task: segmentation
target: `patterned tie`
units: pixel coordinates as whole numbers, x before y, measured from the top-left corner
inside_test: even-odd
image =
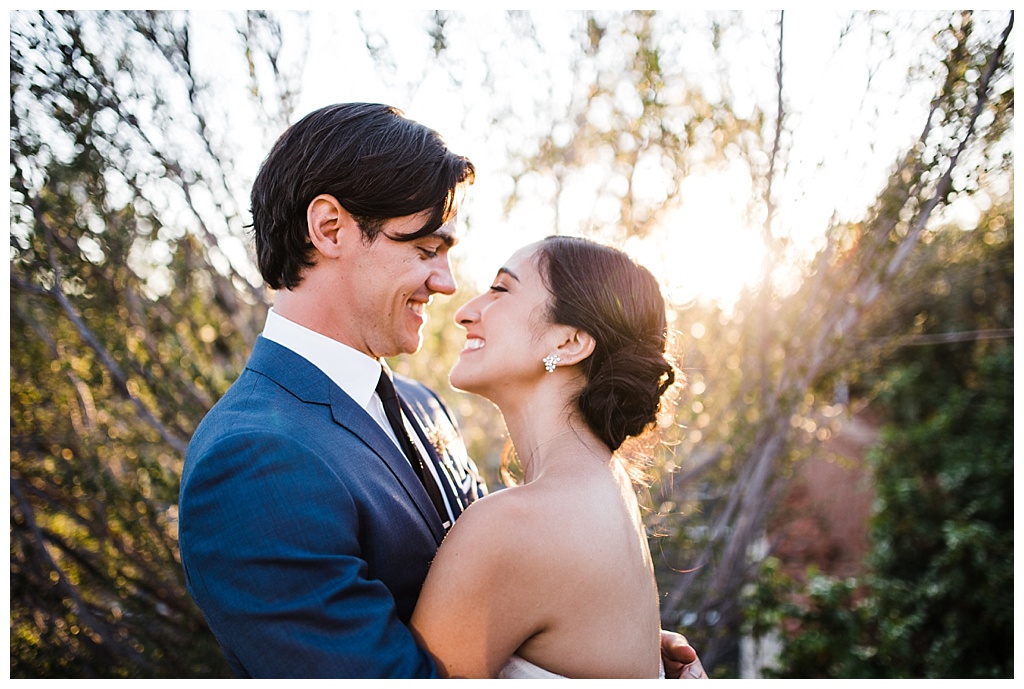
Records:
[[[389,422],[401,447],[431,499],[443,524],[449,524],[447,510],[436,481],[424,465],[422,457],[415,447],[406,430],[403,422],[400,402],[395,388],[387,371],[383,367],[376,389],[377,393],[382,401],[385,412]]]

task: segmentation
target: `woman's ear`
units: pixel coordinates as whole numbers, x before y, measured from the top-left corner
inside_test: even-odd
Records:
[[[322,194],[315,197],[307,208],[307,226],[310,240],[321,255],[330,258],[338,258],[342,253],[346,243],[353,237],[361,238],[361,231],[358,224],[336,198],[328,194]]]
[[[583,361],[592,354],[596,346],[596,340],[588,332],[575,328],[567,328],[564,341],[556,349],[562,365],[574,365]]]

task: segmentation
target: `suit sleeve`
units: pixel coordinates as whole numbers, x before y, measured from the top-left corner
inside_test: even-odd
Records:
[[[180,544],[189,587],[237,674],[254,677],[357,677],[364,678],[435,677],[436,668],[428,654],[417,646],[407,627],[396,616],[394,599],[385,584],[369,576],[358,537],[361,526],[356,504],[335,472],[301,441],[278,433],[225,435],[198,458],[182,485],[180,505]]]

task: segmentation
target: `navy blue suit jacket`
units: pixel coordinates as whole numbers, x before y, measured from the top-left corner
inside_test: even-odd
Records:
[[[445,531],[428,496],[406,458],[374,420],[313,364],[285,347],[259,337],[244,372],[198,426],[189,446],[183,470],[179,504],[179,542],[188,587],[236,674],[243,677],[428,677],[437,674],[431,658],[415,644],[407,626],[430,564]],[[415,428],[464,506],[486,491],[442,402],[426,387],[396,376],[396,385]]]

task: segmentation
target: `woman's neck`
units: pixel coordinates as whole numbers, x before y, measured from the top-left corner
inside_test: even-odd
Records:
[[[556,394],[541,394],[530,400],[520,399],[513,409],[504,404],[501,408],[511,440],[524,472],[524,483],[529,483],[545,476],[552,476],[564,473],[577,474],[582,469],[607,465],[612,456],[611,451],[589,428],[574,407],[573,401]]]

